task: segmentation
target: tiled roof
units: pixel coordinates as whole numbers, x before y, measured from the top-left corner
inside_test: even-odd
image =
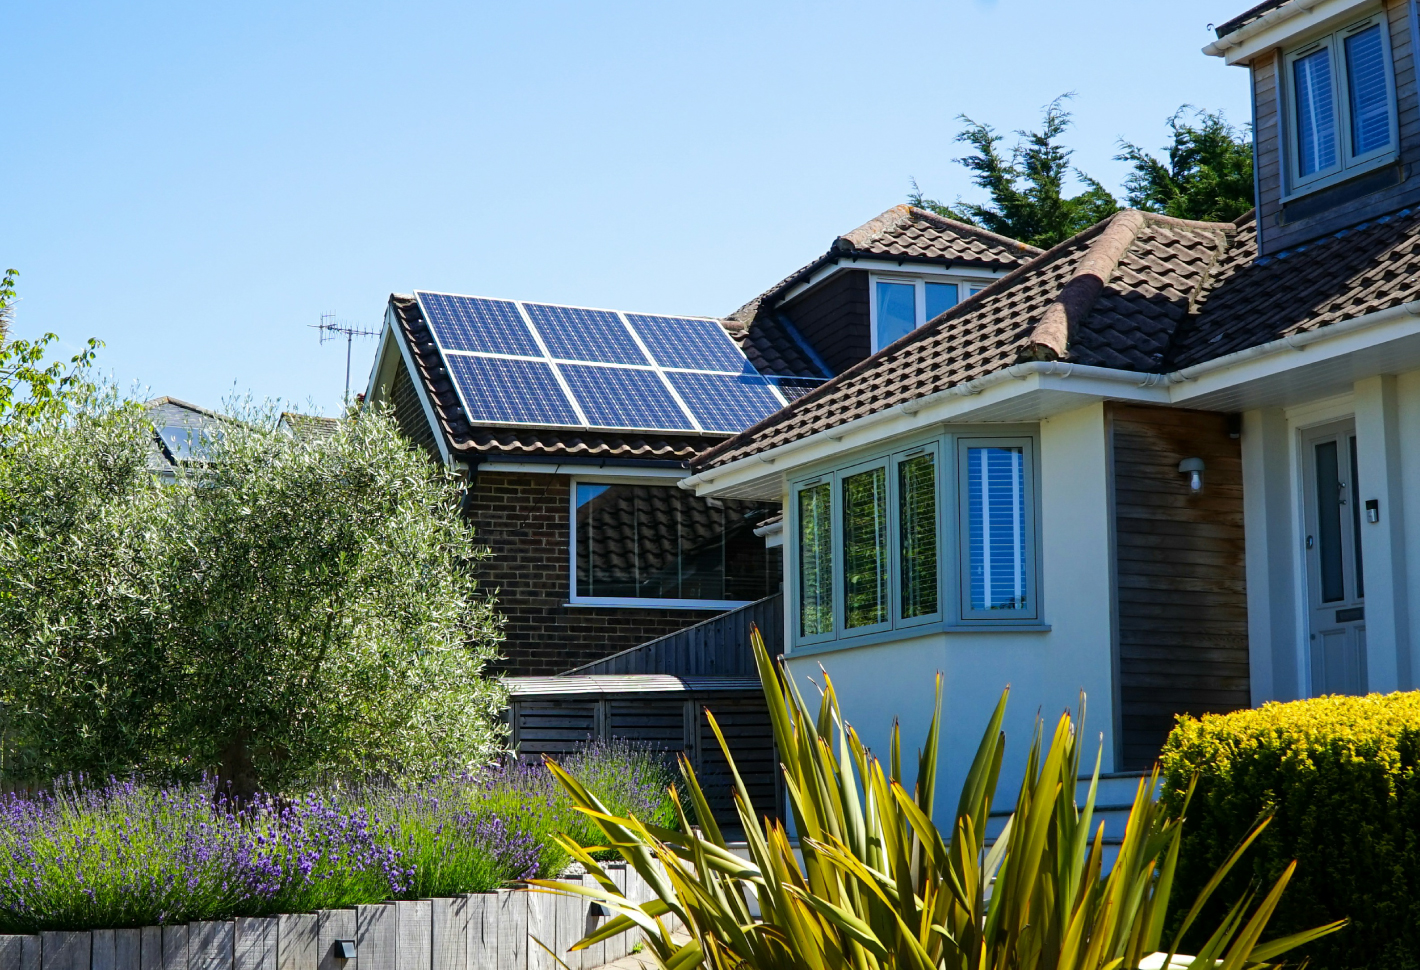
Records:
[[[279,419],[279,424],[288,429],[300,439],[317,439],[334,435],[340,426],[340,419],[296,412],[282,412]]]
[[[1102,366],[1149,370],[1157,366],[1207,273],[1224,249],[1231,226],[1188,222],[1127,210],[1070,239],[1023,266],[754,427],[699,456],[692,465],[699,468],[723,464],[993,372],[1018,361],[1065,358]]]
[[[888,210],[854,230],[836,238],[826,253],[784,279],[731,314],[728,319],[747,323],[757,318],[761,306],[771,306],[779,297],[826,265],[843,258],[896,258],[909,261],[957,264],[997,270],[1014,268],[1041,254],[1039,249],[971,225],[943,217],[927,210],[900,204]]]
[[[396,323],[410,349],[417,375],[431,402],[438,425],[435,434],[442,434],[451,451],[470,457],[491,455],[565,457],[571,459],[619,458],[684,461],[722,436],[670,435],[647,433],[601,432],[575,429],[497,428],[470,426],[454,387],[415,297],[407,295],[391,295],[390,302]]]
[[[1189,222],[1127,209],[1058,246],[748,430],[698,456],[691,465],[700,470],[746,457],[985,375],[1022,360],[1059,360],[1148,373],[1163,373],[1420,298],[1420,210],[1405,210],[1260,260],[1250,216],[1234,224]]]

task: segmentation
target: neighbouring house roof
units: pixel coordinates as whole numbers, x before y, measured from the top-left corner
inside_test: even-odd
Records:
[[[306,439],[328,437],[334,434],[340,426],[340,419],[293,412],[282,412],[278,422],[279,426],[290,431],[299,438]]]
[[[393,295],[390,299],[394,320],[413,358],[416,379],[422,383],[438,425],[436,432],[443,434],[450,450],[467,458],[504,455],[514,459],[521,457],[564,457],[574,459],[604,458],[685,461],[704,448],[707,441],[721,440],[724,436],[676,435],[655,433],[601,432],[593,430],[492,427],[475,427],[468,422],[449,373],[414,295]]]
[[[698,471],[726,464],[998,371],[1022,361],[1059,360],[1143,373],[1164,373],[1416,299],[1420,291],[1420,212],[1408,209],[1259,260],[1250,216],[1236,224],[1191,222],[1127,209],[1041,255],[942,315],[751,428],[696,457],[691,466]]]

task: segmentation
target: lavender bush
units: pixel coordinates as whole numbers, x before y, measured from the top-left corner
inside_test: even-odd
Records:
[[[93,785],[72,778],[37,796],[0,796],[0,933],[149,925],[339,907],[385,900],[488,891],[511,880],[557,874],[569,861],[551,837],[564,831],[588,846],[596,842],[594,831],[543,767],[510,761],[478,773],[438,778],[418,786],[364,785],[284,800],[260,796],[237,807],[215,792],[211,783],[162,786],[132,780]],[[661,757],[648,749],[616,742],[590,745],[565,761],[616,813],[634,814],[652,824],[673,826],[675,816],[667,790],[671,777]]]

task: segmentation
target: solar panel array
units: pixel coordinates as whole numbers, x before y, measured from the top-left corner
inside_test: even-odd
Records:
[[[749,427],[787,403],[781,392],[754,369],[738,346],[717,321],[705,318],[660,316],[416,291],[423,314],[439,347],[471,423],[675,432],[735,433]]]

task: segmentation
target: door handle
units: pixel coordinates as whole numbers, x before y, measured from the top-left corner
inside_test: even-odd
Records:
[[[1307,535],[1305,543],[1305,547],[1309,550],[1313,548],[1314,544],[1314,537],[1311,535]]]

